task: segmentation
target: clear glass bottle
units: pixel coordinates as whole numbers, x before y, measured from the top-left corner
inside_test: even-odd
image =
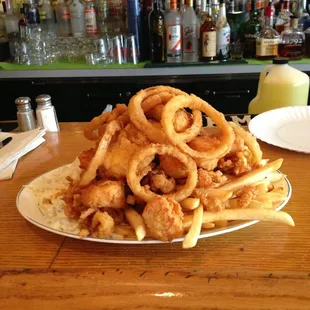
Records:
[[[70,13],[69,8],[67,4],[64,0],[58,0],[56,7],[57,30],[57,32],[59,37],[68,37],[72,35],[72,32],[70,18]]]
[[[256,42],[256,58],[260,60],[265,60],[272,59],[278,56],[278,45],[280,41],[280,36],[275,29],[273,29],[274,8],[271,0],[265,11],[265,27],[261,31],[258,36]]]
[[[20,13],[21,17],[18,24],[19,28],[20,37],[22,38],[26,38],[27,36],[27,27],[25,13],[24,14],[25,10],[24,7],[26,6],[23,4],[21,4],[20,9]]]
[[[208,12],[205,16],[204,22],[200,28],[200,32],[201,54],[201,60],[206,62],[215,60],[216,58],[216,25],[212,17],[212,9],[210,5],[208,7]]]
[[[185,4],[185,0],[180,0],[180,9],[179,10],[182,15],[183,15],[184,11],[185,13],[187,9],[187,6]]]
[[[250,18],[246,23],[244,27],[244,45],[245,43],[244,52],[244,57],[247,58],[255,58],[256,56],[256,40],[258,36],[260,31],[260,27],[259,14],[257,8],[257,2],[256,0],[252,0],[251,3],[251,9]]]
[[[229,48],[231,29],[226,17],[226,9],[225,0],[220,0],[220,7],[218,17],[216,23],[216,50],[217,58],[220,60],[227,60],[229,57]]]
[[[290,25],[290,15],[291,17],[290,8],[290,1],[288,0],[284,0],[282,3],[281,10],[278,16],[275,27],[276,31],[280,34],[285,30],[289,29]]]
[[[98,32],[97,20],[96,13],[96,9],[93,1],[91,0],[86,0],[85,3],[84,13],[85,19],[86,33],[91,35],[99,33]]]
[[[177,9],[177,0],[171,0],[170,5],[170,10],[165,17],[165,21],[166,43],[166,59],[168,63],[178,63],[182,62],[182,20],[180,12]]]
[[[215,23],[216,23],[218,17],[219,11],[219,4],[218,0],[211,0],[211,5],[212,13],[211,15]]]
[[[280,56],[288,58],[292,60],[299,60],[303,58],[305,50],[305,34],[301,31],[298,28],[298,17],[294,16],[291,19],[291,28],[287,30],[284,30],[281,35],[281,41],[279,45],[279,54]]]
[[[27,0],[27,3],[26,1],[24,9],[26,20],[27,28],[30,32],[32,28],[37,28],[40,23],[40,20],[39,11],[35,2],[35,0]]]
[[[187,0],[186,3],[187,9],[182,13],[183,36],[182,40],[183,52],[183,62],[198,62],[198,38],[197,23],[198,25],[196,14],[193,8],[193,0]]]
[[[54,10],[50,3],[50,0],[43,0],[42,6],[39,8],[40,22],[41,29],[43,33],[51,33],[56,34],[56,25],[54,15]]]
[[[70,17],[73,37],[81,37],[85,36],[86,32],[85,23],[84,11],[84,7],[83,3],[79,0],[73,0],[70,6]]]
[[[195,10],[196,16],[199,16],[201,14],[202,4],[202,0],[196,0],[195,3]]]
[[[10,10],[8,10],[4,20],[5,22],[6,31],[9,41],[12,40],[17,39],[20,37],[19,30],[19,17],[14,13],[12,9]]]

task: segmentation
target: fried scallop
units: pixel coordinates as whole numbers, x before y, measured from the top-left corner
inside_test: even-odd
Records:
[[[92,208],[101,208],[105,207],[114,208],[125,208],[125,194],[124,183],[121,181],[96,181],[81,190],[81,197],[80,197],[82,205]]]
[[[181,237],[184,231],[183,226],[183,213],[180,204],[176,201],[169,198],[165,198],[158,196],[153,200],[146,205],[142,214],[142,216],[148,229],[151,236],[159,240],[164,241],[170,241],[176,238]]]

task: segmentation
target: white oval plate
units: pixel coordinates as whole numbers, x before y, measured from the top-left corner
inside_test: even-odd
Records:
[[[53,233],[72,238],[96,242],[122,244],[151,244],[166,243],[158,240],[147,238],[142,241],[138,241],[134,239],[125,239],[121,240],[109,239],[102,239],[90,237],[82,238],[76,234],[56,229],[50,226],[40,210],[38,206],[38,201],[36,197],[30,189],[24,186],[19,192],[16,199],[17,208],[21,215],[28,221],[36,226]],[[210,229],[202,231],[199,238],[207,238],[231,232],[250,226],[259,222],[260,221],[254,220],[252,221],[231,221],[227,227]],[[289,180],[285,177],[281,182],[280,186],[282,186],[287,194],[285,201],[284,201],[276,207],[276,210],[280,210],[286,205],[290,198],[292,193],[292,188]],[[69,166],[70,165],[60,167],[39,176],[26,185],[29,186],[37,184],[44,180],[48,175],[56,172]],[[181,237],[173,240],[172,242],[181,242],[185,238]]]
[[[287,107],[271,110],[255,116],[249,123],[249,131],[257,138],[269,144],[294,151],[310,154],[310,106],[296,106],[294,107]]]

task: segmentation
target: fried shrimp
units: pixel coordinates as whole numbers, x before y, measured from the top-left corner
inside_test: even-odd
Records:
[[[170,241],[176,238],[181,237],[184,231],[183,226],[183,213],[179,204],[179,203],[172,199],[168,198],[164,198],[159,196],[150,202],[148,202],[142,214],[143,218],[151,236],[156,238],[162,241]]]
[[[81,190],[81,203],[85,206],[92,208],[101,208],[105,207],[116,208],[125,208],[125,194],[124,185],[122,181],[98,181],[93,183],[82,189]]]
[[[94,237],[103,238],[108,236],[112,234],[114,230],[114,221],[112,217],[106,212],[103,212],[97,211],[92,218],[91,225],[91,230],[94,231],[91,235]]]

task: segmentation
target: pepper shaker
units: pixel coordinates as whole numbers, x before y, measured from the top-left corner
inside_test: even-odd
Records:
[[[18,110],[17,113],[17,117],[19,129],[22,132],[31,130],[36,128],[36,122],[34,112],[32,108],[31,107],[31,99],[28,97],[18,97],[15,101]]]
[[[37,104],[36,113],[38,125],[51,132],[56,132],[60,131],[55,108],[52,104],[50,95],[45,94],[44,94],[37,96],[35,100]]]

